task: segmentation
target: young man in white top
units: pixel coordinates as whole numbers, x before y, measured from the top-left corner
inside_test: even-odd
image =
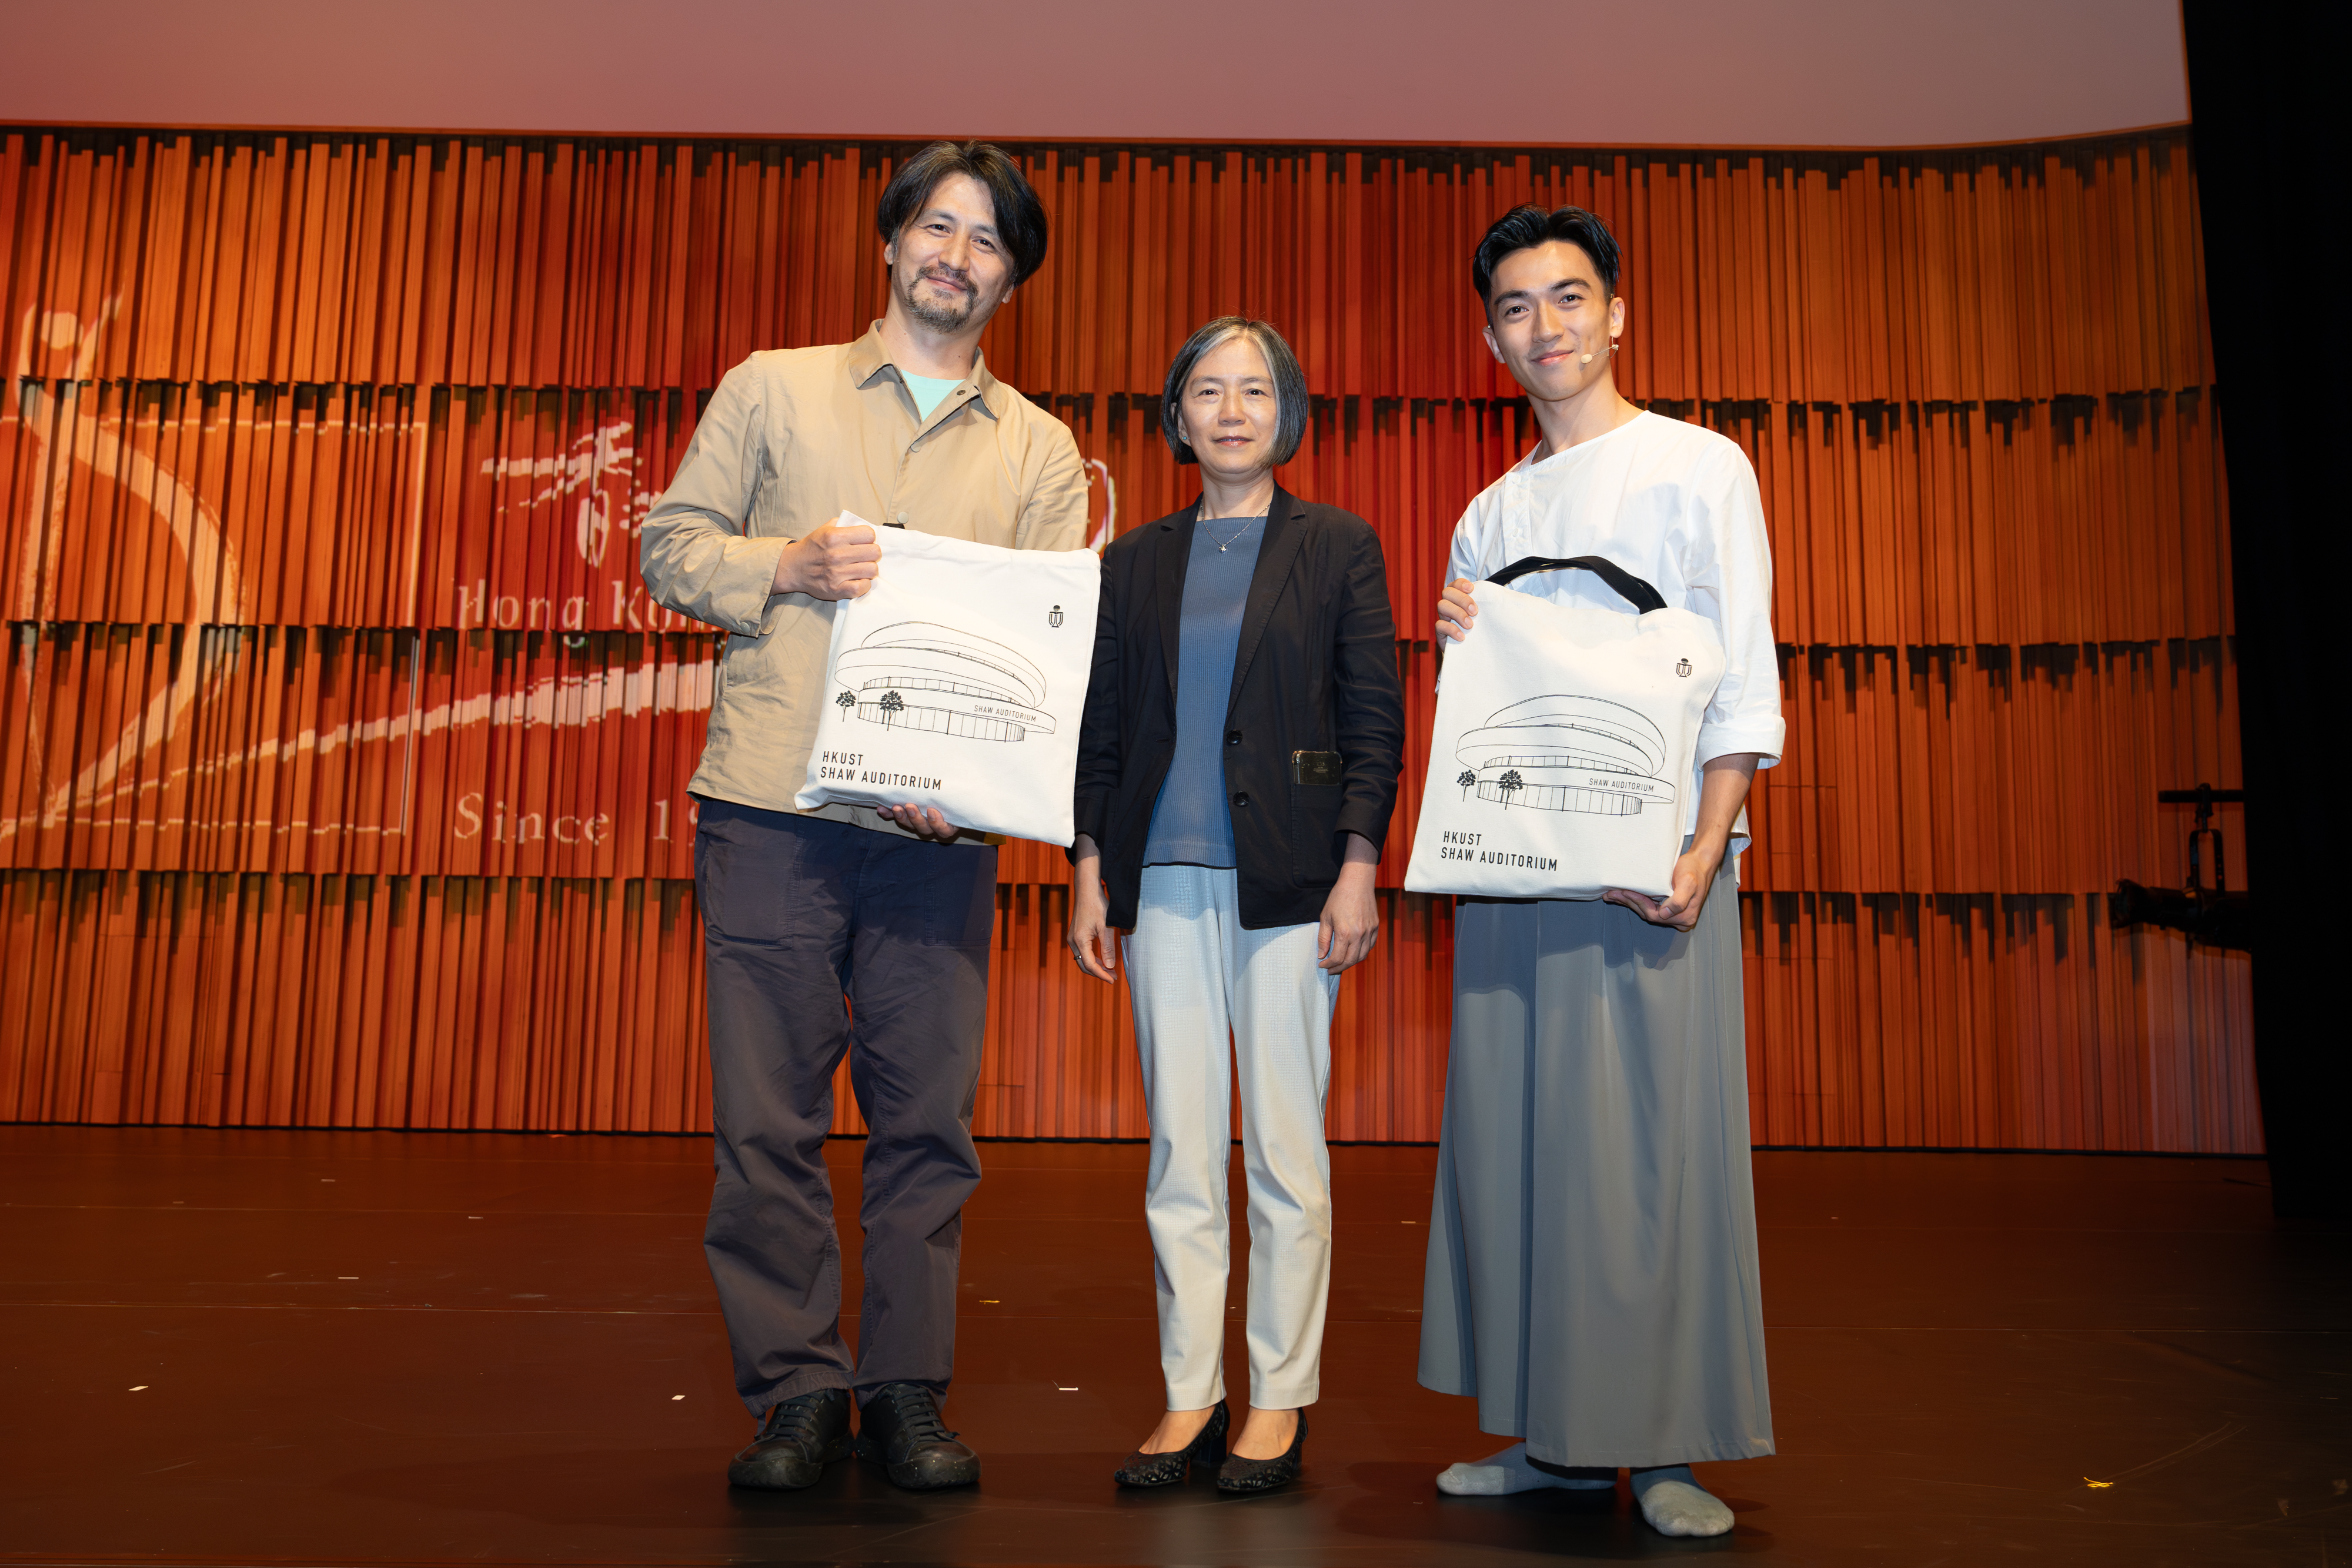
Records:
[[[1612,371],[1627,320],[1614,238],[1585,210],[1520,207],[1494,224],[1473,256],[1473,282],[1486,310],[1486,344],[1525,389],[1543,440],[1473,503],[1456,528],[1435,627],[1440,645],[1476,634],[1476,583],[1518,559],[1603,556],[1717,626],[1727,666],[1704,719],[1669,896],[1612,889],[1599,901],[1463,899],[1456,911],[1454,1028],[1425,1289],[1420,1382],[1437,1391],[1477,1396],[1482,1430],[1522,1440],[1437,1478],[1450,1494],[1489,1495],[1542,1487],[1612,1489],[1622,1467],[1647,1521],[1667,1535],[1717,1535],[1732,1528],[1731,1511],[1697,1484],[1687,1465],[1772,1453],[1749,1159],[1736,859],[1747,838],[1744,804],[1756,768],[1777,761],[1783,739],[1767,534],[1754,471],[1736,444],[1702,427],[1644,412],[1620,394]],[[1514,587],[1561,602],[1627,609],[1591,572],[1522,577]]]
[[[850,1448],[851,1391],[860,1410],[856,1449],[901,1486],[922,1490],[976,1481],[979,1459],[939,1416],[952,1367],[961,1210],[981,1175],[970,1128],[982,1050],[997,852],[930,810],[794,809],[823,703],[834,604],[866,592],[882,559],[872,523],[1012,547],[1062,551],[1083,546],[1087,493],[1082,461],[1066,427],[992,377],[977,348],[992,315],[1044,259],[1047,218],[1018,166],[996,147],[936,142],[898,167],[876,212],[890,287],[885,317],[855,343],[755,353],[726,375],[701,418],[686,460],[643,527],[640,571],[656,602],[730,632],[697,774],[696,891],[704,928],[717,1171],[705,1248],[729,1330],[738,1392],[761,1426],[728,1470],[733,1484],[780,1490],[804,1488]],[[823,1145],[833,1117],[831,1078],[845,1052],[869,1132],[863,1156],[864,1299],[855,1362],[839,1333],[840,1259]]]

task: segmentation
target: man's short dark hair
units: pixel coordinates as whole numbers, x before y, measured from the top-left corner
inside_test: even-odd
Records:
[[[1043,263],[1048,246],[1048,219],[1040,200],[1013,159],[998,147],[977,140],[959,145],[943,140],[924,148],[898,166],[882,193],[876,212],[877,225],[886,244],[894,243],[906,225],[919,214],[940,182],[959,174],[971,177],[991,192],[995,230],[1012,263],[1014,285],[1026,281]]]
[[[1180,407],[1187,382],[1200,361],[1214,349],[1235,338],[1247,338],[1257,346],[1273,382],[1276,402],[1276,423],[1273,457],[1276,465],[1291,461],[1301,444],[1308,419],[1310,400],[1306,377],[1286,340],[1272,324],[1240,316],[1216,318],[1197,329],[1178,351],[1168,371],[1160,403],[1162,434],[1179,465],[1198,463],[1197,456],[1183,434]]]
[[[1604,222],[1597,215],[1580,207],[1564,206],[1548,212],[1533,205],[1519,205],[1492,224],[1473,254],[1472,269],[1474,287],[1484,305],[1490,305],[1494,272],[1503,259],[1515,253],[1557,241],[1573,244],[1584,251],[1599,272],[1605,300],[1615,296],[1621,261],[1619,248]]]

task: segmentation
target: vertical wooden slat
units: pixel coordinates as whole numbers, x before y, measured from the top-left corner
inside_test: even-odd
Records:
[[[689,798],[719,639],[646,603],[630,531],[684,451],[699,396],[744,352],[849,338],[880,309],[879,242],[867,217],[899,146],[98,131],[2,135],[0,559],[13,626],[0,716],[0,876],[12,942],[0,977],[0,1115],[215,1122],[688,1128],[706,1116]],[[1884,154],[1023,148],[1056,224],[1050,258],[991,332],[991,366],[1053,405],[1118,483],[1123,528],[1190,498],[1150,418],[1161,365],[1194,322],[1233,309],[1274,319],[1296,342],[1319,404],[1287,484],[1365,514],[1387,548],[1412,730],[1399,819],[1382,852],[1383,941],[1342,994],[1331,1126],[1343,1138],[1433,1138],[1449,1010],[1450,904],[1395,891],[1426,758],[1429,600],[1460,507],[1532,438],[1524,403],[1482,348],[1463,258],[1488,218],[1516,201],[1585,203],[1615,224],[1627,256],[1629,392],[1738,438],[1759,469],[1773,533],[1790,755],[1759,784],[1743,903],[1756,1135],[1769,1142],[2254,1149],[2243,960],[2102,925],[2112,880],[2179,881],[2181,833],[2155,789],[2237,779],[2226,511],[2186,141],[2162,133],[2058,147]],[[1061,949],[1068,871],[1055,850],[1006,849],[980,1124],[1023,1136],[1136,1136],[1143,1123],[1122,993],[1082,981]]]

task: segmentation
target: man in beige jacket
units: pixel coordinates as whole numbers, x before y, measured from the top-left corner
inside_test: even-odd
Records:
[[[937,142],[899,167],[877,204],[889,288],[886,316],[856,343],[755,353],[726,375],[702,416],[687,457],[642,529],[641,572],[656,601],[728,632],[704,754],[688,788],[698,800],[697,886],[704,928],[717,1169],[705,1248],[729,1329],[738,1390],[761,1426],[728,1471],[735,1485],[803,1488],[849,1450],[852,1396],[862,1411],[856,1448],[901,1486],[922,1490],[975,1482],[978,1458],[942,1426],[937,1404],[950,1379],[961,1210],[981,1174],[969,1128],[982,1044],[997,852],[929,810],[794,809],[818,720],[835,602],[866,592],[881,558],[873,529],[842,517],[1017,549],[1072,549],[1084,544],[1086,471],[1067,429],[989,374],[977,347],[992,314],[1045,257],[1047,218],[1017,165],[993,146]],[[823,1145],[832,1119],[831,1078],[845,1052],[869,1133],[863,1161],[864,1296],[855,1363],[839,1334],[840,1262]]]

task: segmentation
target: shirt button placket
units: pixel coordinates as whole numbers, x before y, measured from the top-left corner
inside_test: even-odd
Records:
[[[919,438],[902,453],[898,476],[898,480],[891,501],[895,507],[898,495],[903,494],[908,486],[908,475],[914,455],[919,449]],[[903,528],[908,523],[908,511],[900,507],[892,513],[895,525]]]
[[[1531,534],[1530,504],[1527,476],[1515,470],[1505,476],[1503,531],[1507,560],[1519,559],[1529,552]]]

